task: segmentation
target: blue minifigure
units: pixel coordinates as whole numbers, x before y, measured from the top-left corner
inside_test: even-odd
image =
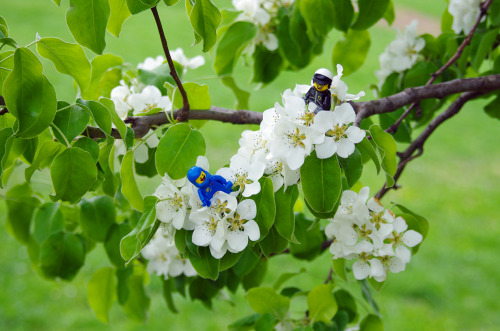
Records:
[[[211,201],[210,201],[214,194],[220,191],[227,193],[233,192],[232,187],[233,185],[231,181],[227,181],[224,177],[217,175],[212,175],[200,167],[196,166],[190,168],[187,174],[189,181],[198,188],[198,193],[199,197],[202,202],[203,206],[211,206]]]
[[[331,85],[333,77],[332,73],[328,69],[322,68],[316,71],[313,77],[312,82],[313,86],[309,89],[304,98],[307,106],[310,102],[314,103],[317,107],[313,113],[317,113],[322,110],[330,110],[331,106],[331,99],[332,95],[329,89]]]

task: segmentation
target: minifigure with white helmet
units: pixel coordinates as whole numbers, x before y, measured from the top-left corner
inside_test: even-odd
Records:
[[[322,68],[316,71],[313,77],[312,82],[313,86],[309,89],[304,98],[307,106],[310,102],[314,103],[317,107],[313,112],[317,113],[322,110],[331,110],[331,93],[329,89],[332,83],[333,75],[328,69]]]

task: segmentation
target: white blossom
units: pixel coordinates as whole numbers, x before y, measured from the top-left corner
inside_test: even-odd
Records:
[[[164,63],[165,59],[164,57],[160,55],[155,58],[149,57],[146,58],[144,62],[138,64],[137,68],[140,69],[144,70],[153,71]]]
[[[228,250],[233,253],[239,252],[245,249],[248,244],[248,240],[254,241],[258,240],[260,236],[260,232],[258,224],[254,220],[257,213],[257,208],[255,202],[250,198],[239,203],[236,211],[233,215],[226,218],[227,225],[226,238],[228,246]]]
[[[183,73],[186,73],[187,69],[195,69],[205,64],[205,60],[203,56],[199,55],[194,57],[195,58],[187,58],[184,54],[182,48],[178,48],[176,49],[170,53],[172,60],[173,60],[180,64],[183,68]]]
[[[481,0],[450,0],[449,2],[448,11],[453,17],[452,29],[458,34],[463,31],[465,34],[469,34],[473,27],[475,22],[480,14],[480,8]]]
[[[164,180],[160,186],[158,187],[153,195],[159,198],[159,200],[156,205],[156,215],[157,219],[165,223],[171,223],[176,229],[180,229],[183,227],[187,212],[187,204],[190,198],[183,193],[179,189],[169,177],[165,174]]]
[[[245,158],[237,153],[231,159],[229,168],[222,168],[218,170],[216,174],[225,178],[233,183],[233,188],[237,188],[239,193],[240,191],[245,198],[259,193],[261,189],[259,180],[263,175],[265,167],[264,163],[258,161],[251,163]]]
[[[130,89],[124,84],[116,87],[112,89],[110,97],[113,102],[115,106],[115,110],[120,119],[124,120],[128,117],[128,112],[133,108],[128,104],[127,100],[131,93]]]
[[[330,89],[331,93],[338,101],[343,102],[354,100],[358,100],[361,97],[365,96],[364,90],[356,94],[351,94],[347,93],[348,87],[345,82],[341,80],[343,73],[343,68],[341,64],[337,64],[337,75],[333,77]]]
[[[155,86],[149,85],[144,88],[142,92],[133,94],[128,97],[128,103],[133,109],[133,113],[135,116],[147,113],[153,109],[158,108],[166,112],[172,110],[172,103],[168,96],[162,96],[161,91]]]

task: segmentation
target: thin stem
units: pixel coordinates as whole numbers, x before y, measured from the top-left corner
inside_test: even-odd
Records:
[[[187,121],[189,113],[190,108],[186,92],[178,76],[174,65],[169,51],[167,42],[156,6],[151,8],[157,26],[161,41],[164,52],[170,69],[170,73],[180,91],[183,101],[183,105],[182,109],[178,113],[177,120],[181,122],[183,121]]]
[[[480,14],[476,20],[471,30],[460,46],[458,48],[454,55],[448,60],[449,61],[434,73],[430,75],[431,77],[424,86],[428,86],[434,83],[439,76],[454,63],[459,59],[463,52],[465,48],[469,45],[474,34],[483,17],[487,14],[487,11],[493,0],[488,0],[480,5]],[[395,133],[398,129],[403,120],[407,117],[412,110],[416,107],[417,103],[413,103],[398,119],[397,121],[386,130],[386,132],[391,133]]]

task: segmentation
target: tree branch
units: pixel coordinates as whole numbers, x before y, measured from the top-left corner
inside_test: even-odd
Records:
[[[420,135],[411,143],[405,151],[399,154],[400,160],[394,177],[395,185],[387,188],[385,183],[376,196],[376,198],[380,199],[392,188],[396,188],[396,183],[408,163],[423,154],[423,146],[432,133],[433,133],[438,126],[458,113],[462,108],[465,103],[486,93],[486,92],[475,91],[473,92],[467,92],[463,94],[454,101],[447,110],[441,113],[433,119]]]
[[[183,101],[183,106],[181,110],[176,114],[176,119],[181,122],[187,120],[190,108],[188,100],[187,95],[181,82],[178,76],[169,51],[167,41],[164,33],[159,15],[156,6],[151,8],[159,33],[163,49],[170,69],[170,73],[180,91]]]
[[[485,2],[480,4],[480,14],[476,20],[471,30],[460,46],[458,48],[454,55],[449,59],[447,63],[430,76],[432,77],[427,81],[425,86],[429,86],[447,69],[454,63],[459,59],[462,54],[464,49],[469,45],[474,34],[478,26],[482,19],[487,13],[487,11],[493,0],[488,0]],[[398,129],[401,123],[417,105],[417,103],[413,103],[398,119],[397,121],[386,130],[386,132],[391,133],[395,133]]]
[[[440,99],[456,93],[469,92],[473,91],[490,92],[494,90],[500,89],[500,75],[490,75],[476,78],[459,79],[437,84],[411,88],[408,88],[403,91],[390,96],[375,100],[363,102],[351,103],[357,114],[354,125],[359,126],[362,120],[373,115],[392,112],[406,105],[426,99],[435,98]]]

